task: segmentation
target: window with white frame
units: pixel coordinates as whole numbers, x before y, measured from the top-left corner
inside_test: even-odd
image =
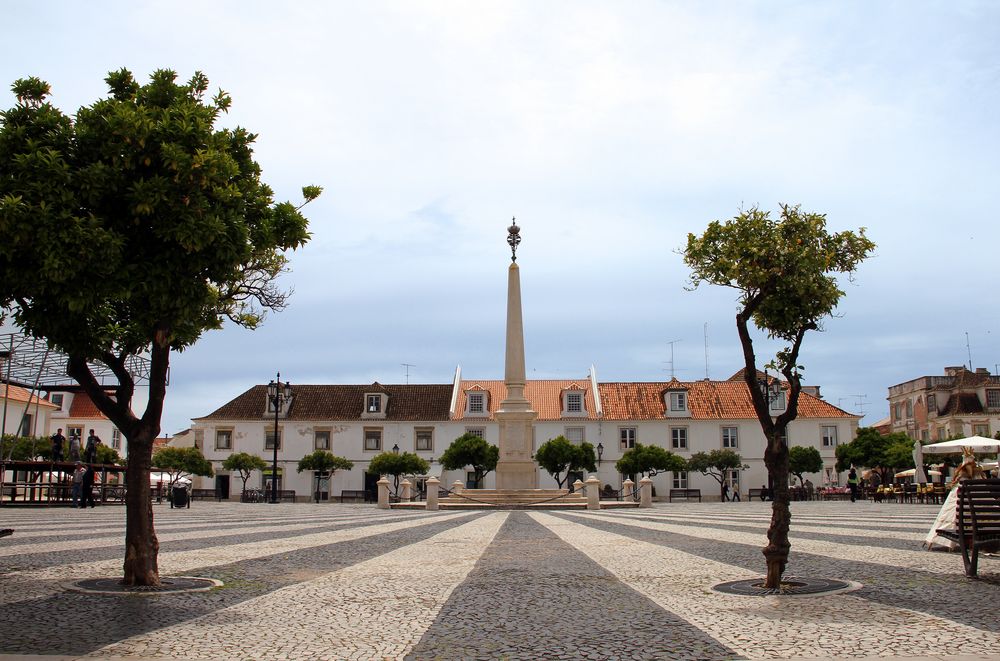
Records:
[[[619,429],[620,435],[620,448],[624,451],[635,447],[637,433],[637,429],[634,427],[622,427]]]
[[[672,472],[672,488],[677,489],[688,489],[688,472],[686,471]]]
[[[672,412],[682,412],[687,411],[687,391],[672,391],[668,393],[669,401],[669,410]]]
[[[1000,409],[1000,389],[988,389],[986,392],[987,408],[992,409]]]
[[[120,430],[116,428],[112,428],[111,445],[112,449],[116,450],[120,450],[122,446],[122,435]]]
[[[49,399],[50,403],[56,406],[61,410],[63,406],[64,398],[64,393],[51,393]]]
[[[71,426],[67,428],[67,438],[77,437],[82,439],[83,428],[78,426]]]
[[[272,428],[265,430],[265,450],[274,450],[275,446],[275,430]],[[282,450],[282,430],[279,428],[277,435],[277,449]]]
[[[585,438],[585,427],[565,427],[565,438],[574,444],[578,445],[584,442]]]
[[[465,431],[467,434],[471,434],[483,438],[485,437],[485,428],[479,427],[467,427]]]
[[[382,398],[381,394],[367,394],[366,398],[365,413],[374,414],[382,413]]]
[[[786,408],[785,392],[780,388],[769,388],[769,406],[770,410],[780,411]]]
[[[584,393],[577,391],[567,391],[564,396],[564,404],[565,406],[564,413],[569,414],[579,414],[584,413]]]
[[[674,449],[683,450],[688,448],[688,429],[685,427],[670,427],[672,448]]]
[[[837,430],[837,426],[822,426],[821,430],[822,446],[825,447],[836,447],[838,443]]]
[[[331,450],[331,430],[327,429],[316,429],[314,432],[314,450]]]
[[[220,429],[216,430],[215,441],[215,449],[221,449],[225,450],[232,449],[232,429]]]
[[[382,447],[382,428],[366,427],[364,430],[364,451],[380,451]]]
[[[467,395],[467,414],[472,415],[483,415],[487,412],[486,405],[486,392],[469,392]]]
[[[415,429],[415,449],[418,451],[433,451],[433,427],[419,427]]]
[[[738,438],[738,427],[722,427],[722,447],[725,449],[736,449],[739,447]]]

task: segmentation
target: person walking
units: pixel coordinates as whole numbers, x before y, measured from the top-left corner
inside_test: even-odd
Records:
[[[93,467],[89,465],[83,465],[84,471],[81,482],[81,494],[80,509],[86,508],[88,501],[91,508],[95,507],[95,501],[93,496],[93,492],[95,473]]]
[[[52,462],[61,462],[64,460],[63,455],[64,444],[66,440],[62,433],[62,428],[58,428],[56,433],[51,436],[52,448]]]
[[[96,463],[97,446],[103,443],[101,439],[95,434],[93,429],[91,429],[87,440],[85,452],[85,459],[86,463],[91,464]]]
[[[86,472],[85,468],[81,462],[77,460],[74,472],[72,476],[71,499],[71,507],[76,508],[80,499],[82,491],[82,486],[83,478]]]
[[[729,486],[728,482],[724,481],[722,485],[722,502],[726,502],[730,500],[729,495]]]
[[[859,481],[857,473],[854,467],[851,467],[848,476],[848,485],[850,492],[850,499],[852,503],[856,502],[858,494]]]

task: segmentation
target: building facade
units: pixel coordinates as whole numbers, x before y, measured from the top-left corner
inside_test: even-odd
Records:
[[[217,478],[197,478],[195,487],[218,487],[238,498],[241,480],[220,467],[231,453],[248,452],[271,462],[277,441],[279,489],[294,489],[301,501],[312,497],[315,475],[296,472],[298,460],[319,448],[355,462],[352,471],[338,471],[322,492],[335,498],[341,491],[371,489],[379,476],[366,472],[371,458],[384,451],[413,452],[432,463],[429,473],[447,484],[470,481],[469,471],[444,471],[436,460],[454,439],[466,433],[478,434],[495,446],[500,439],[496,412],[507,395],[504,381],[463,379],[459,368],[452,384],[406,385],[295,385],[291,401],[277,412],[277,437],[275,433],[275,414],[263,385],[256,385],[213,412],[194,421],[189,436],[216,468]],[[732,483],[743,493],[768,482],[763,460],[765,441],[752,407],[749,392],[740,372],[727,381],[599,382],[593,369],[580,380],[528,380],[524,392],[537,416],[533,425],[533,447],[562,434],[573,443],[589,442],[599,450],[598,479],[619,488],[623,478],[615,471],[615,462],[636,443],[658,445],[686,459],[696,452],[730,448],[740,454],[748,468],[732,473]],[[789,426],[789,445],[816,446],[824,460],[824,472],[809,477],[818,485],[842,482],[834,467],[836,446],[854,439],[859,418],[820,399],[817,388],[804,389],[800,397],[798,418]],[[719,485],[713,478],[699,474],[667,473],[652,477],[657,494],[666,495],[670,488],[700,488],[706,498],[718,497]],[[267,488],[270,469],[251,476],[249,488]],[[544,488],[556,487],[555,479],[539,469],[539,485]],[[776,416],[784,402],[783,395],[772,402]],[[492,472],[483,486],[491,489],[495,484]]]
[[[912,438],[924,441],[935,441],[972,436],[992,437],[1000,431],[1000,377],[990,374],[986,368],[978,368],[973,372],[963,366],[944,367],[944,376],[924,376],[889,387],[890,431],[906,433]]]

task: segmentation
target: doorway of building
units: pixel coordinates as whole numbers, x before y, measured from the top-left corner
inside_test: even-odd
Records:
[[[228,500],[230,497],[230,475],[216,475],[215,490],[215,495],[217,500]]]
[[[364,482],[365,502],[377,502],[378,498],[378,481],[380,478],[380,474],[365,472],[364,477]]]

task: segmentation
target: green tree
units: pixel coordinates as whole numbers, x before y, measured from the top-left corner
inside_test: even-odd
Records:
[[[721,494],[729,472],[733,470],[744,470],[749,467],[744,464],[740,455],[731,449],[718,449],[707,452],[700,452],[693,454],[687,463],[687,470],[699,472],[704,475],[709,475],[719,483]]]
[[[484,476],[495,469],[499,458],[499,447],[490,444],[480,436],[470,433],[466,433],[453,441],[440,457],[439,461],[445,470],[460,470],[468,466],[472,467],[476,477],[477,488],[481,488]]]
[[[814,447],[808,446],[792,446],[789,450],[789,472],[797,477],[801,486],[804,482],[803,477],[804,473],[820,473],[823,469],[823,461],[819,451]]]
[[[187,83],[177,84],[174,71],[157,70],[146,85],[138,84],[124,68],[106,77],[110,95],[68,116],[46,101],[50,86],[37,78],[20,79],[12,86],[18,103],[0,115],[0,306],[26,334],[47,339],[49,345],[68,355],[67,372],[128,440],[124,584],[158,585],[159,573],[148,476],[154,441],[159,432],[171,352],[190,346],[207,330],[219,328],[226,318],[250,329],[257,326],[266,310],[281,310],[288,296],[274,282],[287,265],[284,252],[308,241],[307,221],[292,203],[274,204],[272,190],[263,183],[251,149],[256,136],[242,128],[216,129],[214,124],[232,103],[225,91],[206,98],[209,82],[199,71]],[[132,411],[137,376],[131,368],[136,356],[148,356],[148,398],[140,416]],[[108,393],[91,370],[90,362],[102,362],[115,375],[114,392]],[[320,194],[319,187],[302,189],[307,202]]]
[[[214,473],[212,465],[203,455],[200,449],[193,447],[172,447],[168,446],[160,449],[152,456],[151,465],[162,472],[169,474],[168,491],[179,479],[195,475],[199,476],[212,477]]]
[[[267,463],[262,457],[244,452],[230,454],[223,462],[222,468],[229,471],[236,471],[242,479],[242,488],[241,495],[246,493],[246,484],[254,470],[262,471],[269,467]]]
[[[659,446],[636,443],[634,447],[626,451],[616,463],[616,470],[623,475],[636,475],[652,477],[661,472],[678,472],[686,470],[686,464],[683,458]]]
[[[10,434],[5,434],[0,441],[0,456],[13,461],[34,461],[51,457],[51,442],[45,437],[17,436]]]
[[[372,459],[369,465],[368,471],[380,475],[389,475],[393,477],[393,493],[398,496],[400,477],[408,475],[425,475],[430,468],[430,463],[413,453],[405,452],[401,453],[383,452]]]
[[[596,456],[593,445],[586,442],[576,445],[560,435],[543,443],[536,451],[534,456],[536,463],[550,474],[557,482],[559,488],[563,488],[569,477],[570,473],[583,470],[590,471],[596,471]]]
[[[837,459],[836,469],[839,473],[848,470],[853,466],[869,468],[879,473],[883,484],[891,483],[896,470],[914,467],[912,455],[913,441],[904,432],[895,432],[883,435],[876,429],[869,427],[858,428],[855,438],[851,442],[838,446],[835,451]]]
[[[778,219],[754,207],[725,222],[713,221],[700,237],[689,233],[684,253],[684,261],[692,270],[692,289],[704,282],[732,288],[740,292],[736,323],[744,358],[745,378],[756,415],[767,442],[764,457],[773,493],[772,518],[764,554],[767,564],[766,588],[778,589],[790,548],[788,530],[790,526],[788,452],[785,435],[788,424],[796,418],[801,385],[800,347],[808,330],[820,330],[822,320],[833,312],[843,294],[834,274],[852,275],[875,248],[862,227],[858,232],[827,233],[825,215],[802,212],[799,206],[782,205]],[[758,366],[749,326],[751,322],[771,338],[787,343],[771,363],[786,379],[776,397],[788,397],[783,412],[773,415],[766,389],[758,385]]]
[[[317,472],[321,475],[331,479],[337,470],[351,470],[354,466],[353,462],[343,457],[337,456],[326,450],[319,449],[303,457],[299,462],[296,471],[300,473],[308,470]],[[316,501],[319,502],[319,484],[317,478],[317,486]]]

